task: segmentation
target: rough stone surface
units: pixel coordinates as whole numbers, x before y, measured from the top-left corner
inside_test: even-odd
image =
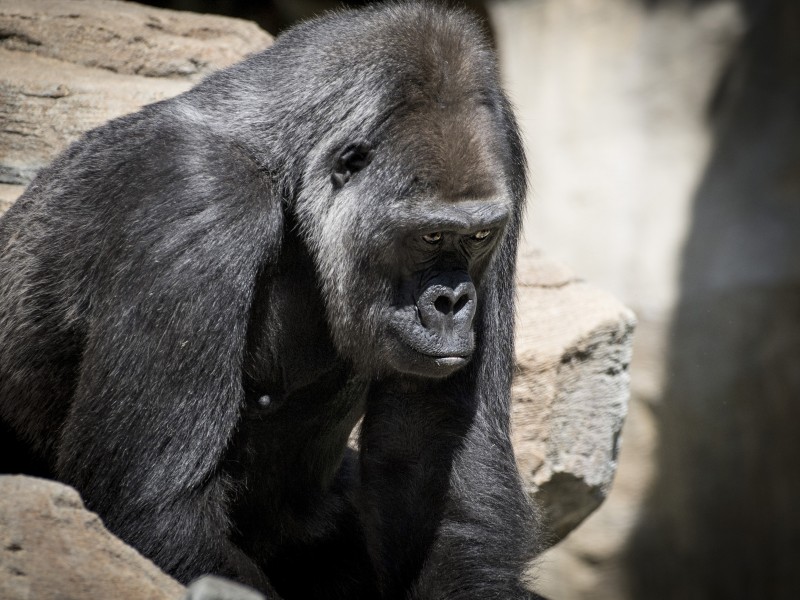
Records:
[[[21,195],[25,188],[23,185],[18,185],[0,184],[0,215],[7,210],[16,199]]]
[[[608,494],[615,473],[620,434],[627,411],[629,384],[628,369],[635,318],[632,313],[611,296],[576,278],[566,267],[546,257],[529,254],[520,262],[518,280],[517,364],[513,392],[513,440],[521,472],[531,494],[544,509],[553,542],[560,540],[596,508]]]
[[[143,105],[176,95],[210,72],[236,62],[247,54],[266,47],[271,38],[254,24],[236,19],[149,8],[135,3],[110,0],[0,0],[0,183],[25,184],[59,152],[82,133],[114,117],[134,111]]]
[[[81,499],[75,490],[59,483],[22,476],[0,476],[0,598],[7,600],[90,600],[98,599],[133,600],[175,600],[184,597],[184,588],[162,572],[152,563],[107,531],[97,515],[84,509]]]
[[[242,56],[265,47],[271,37],[252,22],[224,17],[151,8],[141,4],[111,0],[3,0],[0,4],[0,46],[6,49],[70,62],[87,67],[105,70],[116,73],[148,77],[198,80],[208,73],[238,61]]]

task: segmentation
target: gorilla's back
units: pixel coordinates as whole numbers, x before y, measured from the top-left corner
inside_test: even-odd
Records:
[[[146,156],[148,147],[199,143],[172,117],[166,101],[112,121],[84,135],[38,175],[22,195],[0,219],[0,472],[26,472],[41,475],[52,475],[61,425],[79,383],[80,363],[88,327],[97,304],[109,301],[97,292],[106,289],[131,246],[125,242],[126,230],[123,222],[137,203],[145,203],[145,170],[154,168],[143,163],[131,164],[131,152]],[[173,167],[168,160],[158,168],[165,171]]]

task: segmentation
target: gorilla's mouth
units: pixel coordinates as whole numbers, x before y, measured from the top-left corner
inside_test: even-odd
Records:
[[[444,367],[459,367],[464,366],[468,361],[469,363],[470,356],[460,356],[456,355],[450,356],[439,356],[423,354],[439,366]]]
[[[439,378],[447,377],[463,367],[469,362],[471,355],[433,355],[422,352],[405,343],[402,351],[394,353],[392,363],[397,370],[404,373],[426,377]]]
[[[435,336],[416,323],[405,320],[402,322],[396,322],[390,328],[391,338],[390,362],[397,371],[411,374],[437,378],[446,377],[467,364],[471,359],[474,348],[474,337],[469,330],[468,335],[448,336],[441,338]]]

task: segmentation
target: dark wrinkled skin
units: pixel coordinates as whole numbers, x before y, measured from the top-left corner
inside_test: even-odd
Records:
[[[272,598],[530,599],[520,580],[537,542],[537,525],[517,473],[508,433],[513,349],[513,274],[525,184],[524,160],[517,126],[498,83],[494,57],[475,22],[463,13],[412,4],[334,13],[280,35],[273,47],[209,78],[187,93],[121,118],[88,133],[41,173],[0,222],[0,468],[49,476],[73,485],[112,531],[183,582],[211,572],[253,585]],[[345,449],[349,433],[362,416],[359,453]]]

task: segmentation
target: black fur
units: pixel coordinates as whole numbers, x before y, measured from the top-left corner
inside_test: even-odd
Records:
[[[47,475],[74,485],[109,528],[183,582],[210,571],[255,585],[275,598],[515,599],[532,597],[519,580],[535,549],[535,521],[518,476],[509,437],[509,406],[513,359],[514,267],[526,175],[519,134],[480,27],[464,13],[413,3],[331,14],[283,33],[272,48],[210,77],[192,90],[91,131],[42,172],[0,222],[0,413],[3,430],[2,469]],[[345,449],[349,433],[363,415],[359,454]]]

